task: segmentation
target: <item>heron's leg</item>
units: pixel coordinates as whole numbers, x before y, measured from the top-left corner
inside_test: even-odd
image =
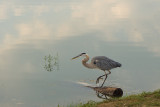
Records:
[[[111,74],[110,70],[107,71],[110,73],[107,74],[104,70],[105,74],[106,75],[102,75],[106,77],[105,78],[101,86],[102,88],[109,74]]]
[[[109,73],[107,74],[111,74],[110,70],[108,70]]]
[[[99,79],[103,78],[102,77],[106,75],[106,74],[103,75],[98,77],[96,81],[96,84],[99,83]]]
[[[96,84],[99,83],[99,79],[103,78],[102,77],[107,75],[108,74],[104,71],[106,70],[102,70],[106,73],[103,75],[98,77],[96,81]]]
[[[108,76],[108,74],[105,74],[105,78],[101,86],[102,88]]]

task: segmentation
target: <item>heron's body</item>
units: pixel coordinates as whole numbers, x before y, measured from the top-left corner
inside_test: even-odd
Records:
[[[104,70],[110,70],[117,67],[121,67],[121,64],[104,56],[95,56],[97,57],[93,57],[91,61],[92,64],[96,65],[99,69]]]
[[[106,76],[106,77],[102,85],[102,87],[106,79],[108,74],[107,75],[105,71],[107,70],[109,73],[110,74],[111,73],[110,70],[117,67],[121,67],[121,64],[120,63],[108,58],[104,56],[97,56],[92,58],[90,63],[88,63],[89,59],[89,56],[85,53],[81,53],[81,54],[71,59],[74,59],[80,56],[84,56],[85,57],[82,61],[82,63],[85,67],[93,69],[97,69],[96,68],[104,71],[105,73],[106,74],[99,77],[98,78],[96,83],[99,82],[99,79],[104,76]]]
[[[87,63],[89,59],[89,56],[87,55],[84,56],[87,57],[82,60],[82,63],[85,67],[93,69],[97,68],[103,70],[110,70],[117,67],[121,67],[121,64],[120,63],[110,59],[104,56],[99,56],[93,57],[90,63]]]

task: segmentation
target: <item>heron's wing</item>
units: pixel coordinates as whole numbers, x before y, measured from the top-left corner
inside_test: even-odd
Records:
[[[99,69],[104,70],[109,70],[114,68],[122,66],[121,65],[121,64],[115,61],[113,61],[113,60],[108,58],[104,56],[96,56],[98,57],[94,57],[91,61],[91,63],[98,67]]]

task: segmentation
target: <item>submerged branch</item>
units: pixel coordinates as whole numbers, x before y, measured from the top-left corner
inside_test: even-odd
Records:
[[[107,98],[107,96],[112,97],[122,97],[123,93],[123,90],[121,88],[113,87],[106,87],[108,86],[102,87],[98,87],[86,86],[94,90],[95,91],[96,91],[98,97],[103,98],[103,96],[105,96],[104,100],[105,99]],[[100,96],[100,94],[101,94],[101,95]]]

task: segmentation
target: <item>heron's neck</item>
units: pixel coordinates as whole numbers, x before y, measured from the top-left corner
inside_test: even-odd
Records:
[[[89,60],[89,56],[87,55],[85,55],[86,59],[85,57],[82,61],[82,63],[85,67],[93,69],[91,68],[96,68],[91,64],[86,62]]]

